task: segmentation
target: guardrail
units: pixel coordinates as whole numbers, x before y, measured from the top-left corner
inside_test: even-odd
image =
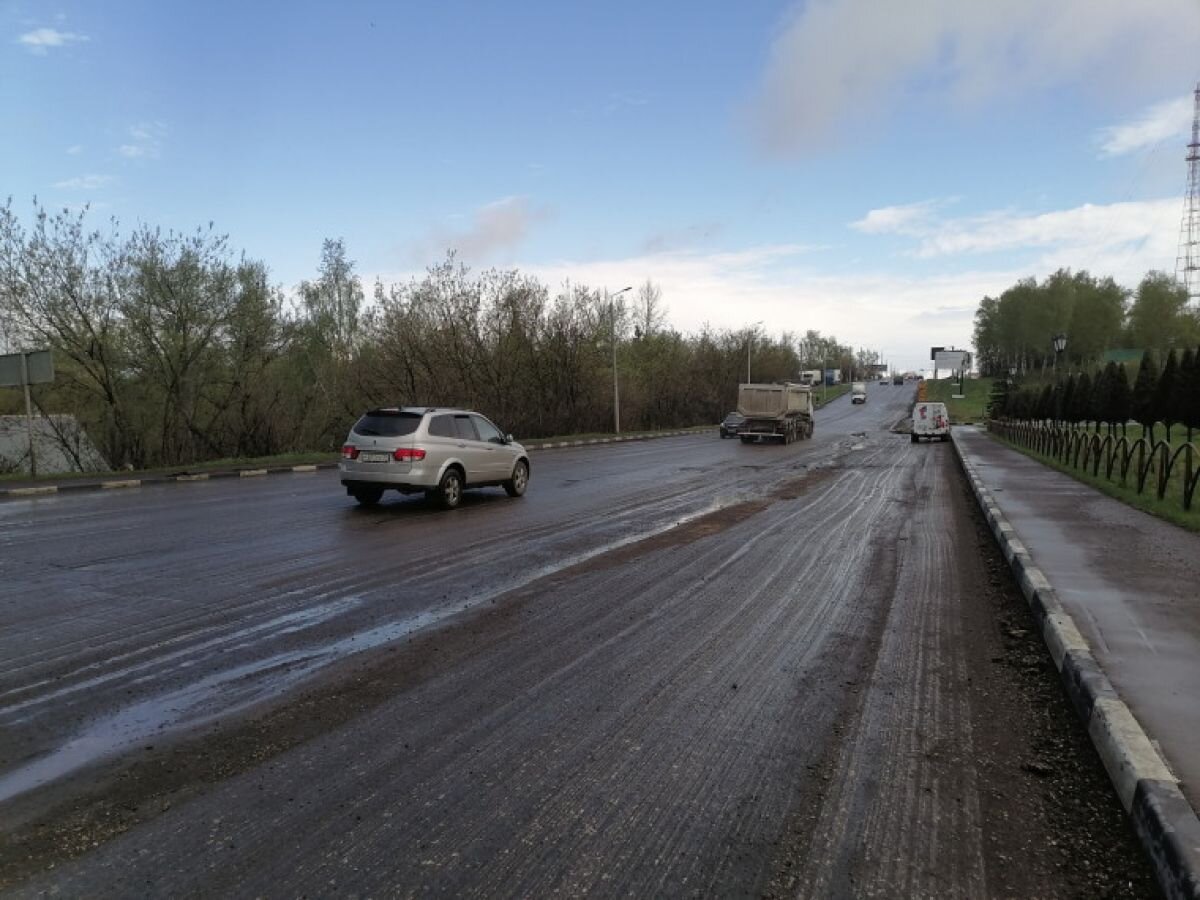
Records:
[[[1124,435],[1104,434],[1048,423],[988,420],[988,430],[1011,442],[1054,459],[1062,465],[1100,477],[1128,489],[1131,474],[1137,494],[1141,495],[1151,489],[1160,501],[1165,500],[1174,476],[1179,488],[1183,509],[1190,512],[1200,478],[1200,452],[1194,443],[1185,441],[1176,447],[1164,440],[1150,441],[1144,437],[1131,441]]]

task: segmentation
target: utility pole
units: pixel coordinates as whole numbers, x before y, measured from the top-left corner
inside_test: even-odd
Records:
[[[37,478],[37,469],[30,388],[29,378],[28,353],[21,352],[21,378],[23,386],[27,417],[26,418],[29,457],[30,461],[30,473],[32,478]]]

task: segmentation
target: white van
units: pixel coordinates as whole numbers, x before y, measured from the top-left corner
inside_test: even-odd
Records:
[[[865,404],[867,400],[867,392],[865,382],[856,381],[852,383],[851,392],[851,400],[852,404]]]
[[[918,402],[913,408],[911,442],[916,443],[923,437],[945,441],[949,440],[950,432],[950,425],[948,413],[945,404],[938,402]]]

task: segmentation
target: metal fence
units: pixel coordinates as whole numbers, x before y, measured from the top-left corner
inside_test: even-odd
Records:
[[[1042,422],[1016,422],[1005,420],[989,420],[988,429],[1003,438],[1035,452],[1052,458],[1064,465],[1116,483],[1123,487],[1133,486],[1140,495],[1151,489],[1159,500],[1165,500],[1173,483],[1179,488],[1183,509],[1190,512],[1200,476],[1200,452],[1194,443],[1187,441],[1175,446],[1164,440],[1150,441],[1145,436],[1131,441],[1125,435],[1105,434]]]

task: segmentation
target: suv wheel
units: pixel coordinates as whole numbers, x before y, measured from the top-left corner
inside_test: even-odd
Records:
[[[508,481],[504,482],[503,486],[508,496],[513,498],[522,496],[525,492],[528,484],[529,472],[528,464],[523,460],[518,460],[514,467],[512,476]]]
[[[434,498],[444,509],[452,509],[458,506],[462,500],[463,483],[461,473],[455,467],[446,471],[442,477],[436,490],[432,492]]]

